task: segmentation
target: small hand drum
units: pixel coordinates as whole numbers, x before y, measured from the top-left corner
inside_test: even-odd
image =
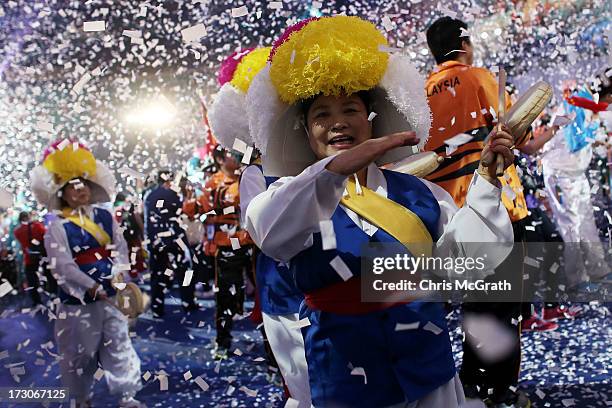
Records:
[[[442,161],[444,160],[443,157],[439,156],[433,151],[417,153],[383,167],[386,169],[422,178],[428,175],[437,169]]]
[[[117,288],[116,301],[116,306],[123,314],[129,318],[136,318],[145,311],[149,303],[149,299],[148,295],[142,293],[139,287],[134,282],[130,282],[124,285],[126,286],[122,289]]]

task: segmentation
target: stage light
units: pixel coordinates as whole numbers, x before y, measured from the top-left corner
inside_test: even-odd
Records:
[[[146,127],[153,127],[157,128],[161,127],[165,127],[171,124],[175,121],[177,112],[173,105],[164,97],[161,97],[154,101],[147,103],[143,107],[135,109],[127,114],[125,117],[125,121],[130,125]]]

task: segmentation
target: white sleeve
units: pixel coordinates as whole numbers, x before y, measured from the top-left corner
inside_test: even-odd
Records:
[[[246,210],[245,222],[246,228],[256,245],[266,254],[275,259],[286,262],[306,248],[313,232],[319,231],[319,222],[323,220],[329,220],[336,209],[342,197],[348,177],[328,171],[325,167],[335,156],[324,159],[307,168],[296,177],[285,177],[272,184],[269,188],[252,199]]]
[[[465,205],[459,210],[449,193],[440,187],[430,182],[422,180],[430,189],[438,201],[441,212],[438,227],[438,238],[434,252],[434,256],[445,257],[451,255],[455,256],[476,258],[486,255],[483,261],[485,268],[472,276],[475,279],[480,279],[491,273],[511,252],[514,240],[512,225],[506,209],[501,202],[501,189],[481,177],[475,172],[469,187]]]
[[[49,267],[56,278],[60,286],[64,291],[72,296],[82,300],[87,290],[96,284],[96,281],[81,271],[72,256],[72,252],[69,246],[67,236],[61,220],[57,220],[50,224],[44,238],[44,242],[49,262]]]
[[[256,165],[251,165],[246,168],[242,174],[239,186],[240,210],[241,224],[244,225],[246,216],[246,212],[249,205],[253,198],[266,190],[266,180],[261,170]]]

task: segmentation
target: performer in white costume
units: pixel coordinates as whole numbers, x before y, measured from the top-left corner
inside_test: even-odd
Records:
[[[559,132],[544,146],[541,158],[543,167],[544,184],[558,230],[566,245],[564,253],[567,283],[570,288],[583,286],[606,275],[605,256],[595,221],[591,199],[591,189],[586,173],[593,156],[592,144],[595,136],[593,125],[591,121],[592,112],[571,105],[566,101],[564,107],[565,115],[576,114],[574,122]]]
[[[286,266],[260,253],[256,265],[256,286],[261,307],[265,333],[271,349],[291,398],[298,401],[299,408],[311,406],[309,380],[302,333],[296,326],[299,316],[299,307],[304,297],[296,287]],[[218,78],[221,87],[208,114],[208,119],[213,135],[223,147],[230,149],[235,146],[241,146],[243,154],[249,156],[243,162],[252,162],[253,146],[246,119],[246,94],[253,78],[266,64],[270,51],[269,47],[239,52],[226,58],[219,69]],[[266,189],[276,178],[264,177],[259,160],[244,169],[240,179],[240,214],[243,219],[251,200]]]
[[[338,16],[305,21],[272,52],[271,63],[254,78],[247,96],[250,131],[256,145],[262,149],[264,175],[282,177],[250,201],[245,222],[253,240],[272,258],[289,263],[298,288],[306,295],[300,311],[308,366],[312,400],[315,406],[454,408],[464,403],[463,391],[455,367],[442,305],[430,302],[361,302],[361,247],[369,242],[404,243],[410,252],[411,243],[432,244],[435,255],[449,254],[450,249],[471,257],[465,242],[495,242],[504,249],[487,257],[487,269],[495,268],[509,252],[513,241],[510,219],[500,201],[501,189],[484,162],[472,180],[465,207],[458,210],[449,194],[436,185],[409,175],[381,169],[377,166],[405,157],[416,144],[424,145],[430,127],[430,115],[424,92],[424,81],[406,56],[389,55],[381,50],[389,45],[376,27],[356,17]],[[492,135],[492,145],[485,147],[503,155],[506,168],[512,161],[512,137],[503,131]],[[321,223],[332,221],[336,245],[324,249]],[[436,335],[422,328],[430,323],[441,329]],[[413,324],[416,330],[396,330],[397,324]],[[375,212],[391,215],[383,223]]]
[[[142,387],[140,379],[140,361],[132,345],[128,332],[128,320],[114,303],[116,291],[124,288],[125,284],[110,283],[114,274],[121,274],[127,277],[130,267],[126,242],[111,212],[95,204],[109,202],[114,193],[115,179],[106,166],[97,160],[87,148],[78,142],[64,140],[54,144],[46,150],[42,163],[33,169],[31,176],[32,189],[37,200],[51,211],[56,211],[59,217],[50,224],[44,239],[50,266],[58,282],[60,303],[58,307],[55,328],[55,336],[60,356],[60,371],[63,385],[69,389],[70,398],[76,400],[76,407],[90,407],[95,372],[102,370],[110,392],[119,396],[119,406],[127,408],[145,407],[133,397]]]

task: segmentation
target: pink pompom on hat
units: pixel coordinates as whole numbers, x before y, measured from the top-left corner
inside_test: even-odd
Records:
[[[222,63],[218,71],[217,77],[219,85],[222,86],[226,83],[231,81],[238,66],[244,57],[254,50],[254,48],[250,48],[235,52],[226,58]]]

